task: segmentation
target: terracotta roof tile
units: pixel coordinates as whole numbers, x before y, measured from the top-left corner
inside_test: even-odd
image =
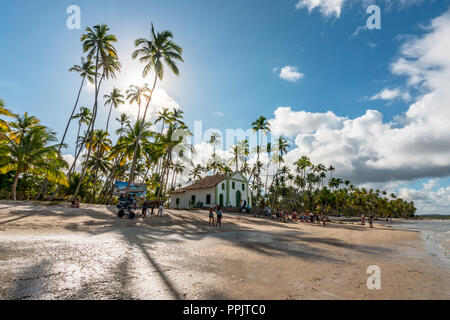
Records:
[[[184,188],[173,191],[172,193],[182,193],[186,191],[193,190],[197,190],[208,189],[214,187],[218,184],[223,181],[227,178],[227,174],[219,174],[212,176],[208,176],[201,180],[191,185]]]

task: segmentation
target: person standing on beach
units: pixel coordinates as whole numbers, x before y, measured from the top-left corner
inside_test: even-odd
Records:
[[[146,198],[142,205],[143,206],[142,209],[142,217],[146,217],[147,215],[147,210],[150,204],[150,203]]]
[[[219,205],[217,209],[217,219],[216,228],[217,226],[221,227],[221,222],[223,213],[222,212],[220,205]]]
[[[209,225],[213,225],[214,227],[214,211],[212,206],[211,205],[209,212]]]
[[[361,224],[364,225],[365,225],[365,218],[364,213],[361,217]]]
[[[369,228],[373,228],[373,220],[374,220],[373,216],[370,216],[369,219]]]
[[[159,206],[158,215],[159,216],[164,216],[164,205],[162,201],[161,201]]]
[[[149,207],[151,210],[151,216],[153,216],[154,212],[155,205],[155,201],[151,201],[149,205]]]

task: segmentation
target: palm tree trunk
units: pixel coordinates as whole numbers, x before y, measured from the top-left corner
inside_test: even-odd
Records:
[[[160,198],[160,197],[162,190],[164,186],[164,177],[166,173],[166,169],[167,165],[165,163],[169,162],[167,161],[163,161],[162,169],[162,173],[160,179],[160,187],[159,187],[157,192],[156,197],[159,202]]]
[[[174,186],[174,182],[176,173],[176,170],[174,170],[172,176],[171,184],[171,188],[175,187]]]
[[[107,120],[106,131],[108,134],[109,124],[110,118],[112,109],[112,105],[111,104]]]
[[[79,123],[77,134],[75,149],[75,156],[77,155],[79,144],[80,133],[81,127],[81,123]]]
[[[268,157],[269,159],[267,166],[266,173],[265,188],[266,196],[268,193],[267,187],[268,181],[269,172],[270,160],[270,156]]]
[[[20,172],[18,171],[16,171],[16,173],[14,181],[12,188],[12,190],[13,200],[15,201],[17,200],[16,195],[16,191],[18,183]]]
[[[132,166],[130,170],[130,175],[128,183],[128,188],[132,182],[133,184],[135,174],[137,158],[137,150],[140,140],[145,122],[146,117],[148,109],[149,106],[156,86],[157,80],[157,74],[155,74],[155,77],[153,87],[149,97],[147,103],[144,114],[142,123],[141,123],[137,139],[136,140],[134,154],[133,159]]]
[[[80,88],[78,92],[75,104],[70,117],[68,121],[60,144],[58,149],[58,153],[61,149],[63,144],[64,144],[65,138],[67,134],[69,126],[76,110],[79,100],[82,89],[83,86],[85,81],[85,77],[83,77],[82,80]]]
[[[138,114],[137,121],[139,121],[140,117],[141,103],[138,103]]]

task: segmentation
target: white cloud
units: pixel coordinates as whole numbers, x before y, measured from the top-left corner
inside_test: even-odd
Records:
[[[369,40],[368,45],[370,48],[374,48],[378,45],[377,44],[371,41],[370,42]]]
[[[307,9],[309,13],[310,13],[316,9],[323,15],[326,17],[334,17],[338,18],[340,17],[345,4],[346,3],[360,3],[365,10],[369,5],[374,4],[375,0],[300,0],[295,4],[296,9]],[[406,9],[413,5],[420,4],[424,1],[422,0],[378,0],[383,3],[383,7],[387,10],[391,10],[395,7],[399,10]],[[365,27],[359,27],[355,32],[355,36]]]
[[[75,159],[75,157],[71,154],[63,154],[62,157],[68,164],[69,168],[71,167]],[[80,159],[86,154],[85,151],[83,151],[80,156],[75,167],[75,171],[81,172],[80,171],[82,170],[81,163]],[[67,173],[68,171],[68,169],[64,171]]]
[[[410,188],[399,188],[399,197],[408,201],[414,201],[416,206],[418,209],[418,214],[449,214],[450,202],[450,186],[444,187],[440,187],[438,179],[431,179],[424,183],[422,189],[418,190]]]
[[[224,113],[219,111],[215,112],[212,113],[217,116],[222,117],[224,116]]]
[[[299,0],[296,5],[296,9],[300,9],[307,8],[310,14],[314,9],[318,9],[323,15],[329,17],[334,16],[339,18],[341,14],[342,8],[346,0]]]
[[[333,112],[329,111],[326,113],[313,113],[302,111],[292,111],[291,107],[279,107],[274,111],[275,118],[270,121],[272,129],[272,133],[276,135],[283,135],[291,137],[301,133],[312,133],[316,130],[319,130],[323,128],[329,128],[336,129],[343,126],[343,121],[347,118],[337,117]]]
[[[279,77],[290,82],[295,82],[303,77],[305,75],[298,71],[298,67],[294,66],[286,66],[282,68],[281,69],[281,70],[277,68],[274,68],[274,72],[278,72],[278,70],[280,70]]]
[[[402,92],[399,88],[389,89],[385,88],[387,89],[384,89],[380,92],[371,97],[370,100],[387,100],[402,99],[405,101],[410,101],[411,97],[409,93],[407,92]]]
[[[357,37],[361,31],[365,31],[369,30],[366,25],[362,26],[358,26],[351,36],[350,35],[350,39]]]

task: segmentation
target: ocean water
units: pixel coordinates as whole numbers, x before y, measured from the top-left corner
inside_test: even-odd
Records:
[[[426,250],[432,255],[437,257],[439,266],[443,267],[450,270],[450,220],[409,220],[407,221],[398,221],[388,224],[391,228],[419,231],[424,241]]]

